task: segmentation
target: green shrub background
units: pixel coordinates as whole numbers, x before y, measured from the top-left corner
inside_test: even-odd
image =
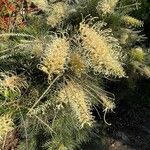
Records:
[[[107,119],[107,113],[113,116],[113,112],[119,109],[126,110],[132,116],[149,114],[150,102],[149,94],[150,86],[149,82],[150,72],[149,38],[150,34],[149,22],[150,8],[149,1],[131,0],[43,0],[29,0],[21,1],[17,15],[10,11],[7,15],[11,18],[15,14],[16,20],[9,23],[7,28],[0,27],[0,145],[1,149],[6,149],[9,135],[15,135],[13,140],[17,139],[17,143],[14,147],[21,150],[29,149],[30,150],[69,150],[82,149],[82,145],[98,140],[100,145],[106,128],[113,123],[113,119]],[[21,28],[17,23],[19,15],[25,23]],[[1,17],[6,17],[0,12]],[[9,3],[15,4],[15,0]],[[6,11],[2,9],[1,12]]]

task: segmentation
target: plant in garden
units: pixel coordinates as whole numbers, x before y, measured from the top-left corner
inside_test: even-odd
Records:
[[[86,0],[82,1],[64,0],[60,1],[54,0],[47,1],[47,0],[25,0],[18,3],[6,1],[2,1],[0,9],[2,13],[0,17],[4,18],[9,15],[9,21],[6,22],[7,26],[0,21],[0,101],[0,136],[3,147],[8,133],[16,129],[19,133],[20,141],[18,149],[30,149],[43,148],[54,150],[70,150],[78,148],[84,143],[88,141],[95,133],[94,129],[96,128],[98,123],[94,116],[93,110],[97,107],[102,107],[104,114],[104,122],[109,125],[106,120],[106,113],[114,110],[116,106],[114,95],[103,89],[103,78],[107,79],[116,78],[120,80],[128,76],[124,67],[128,68],[128,64],[132,65],[136,69],[140,70],[139,62],[145,65],[147,54],[142,48],[134,46],[138,38],[139,41],[144,39],[135,28],[143,26],[143,22],[131,16],[131,12],[136,10],[136,6],[133,0],[126,0],[125,4],[123,0],[118,0],[114,1],[110,0]],[[25,20],[25,25],[21,29],[16,22],[18,15],[22,24]],[[89,11],[91,7],[96,7],[93,11],[94,16],[89,15]],[[43,134],[47,136],[39,141],[38,137]],[[142,69],[148,74],[147,68]],[[79,12],[83,12],[84,17]],[[83,8],[83,3],[86,4]],[[15,13],[15,18],[12,14]],[[22,10],[22,14],[19,12]]]

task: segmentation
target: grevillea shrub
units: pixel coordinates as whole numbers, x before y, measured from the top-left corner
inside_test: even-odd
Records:
[[[132,12],[138,11],[140,4],[132,0],[58,0],[21,0],[17,1],[1,0],[0,3],[0,149],[7,147],[9,136],[14,136],[17,140],[17,149],[23,150],[27,149],[32,150],[36,149],[63,150],[70,150],[81,149],[82,144],[87,142],[97,135],[97,131],[102,123],[108,124],[106,114],[115,111],[116,106],[115,99],[115,95],[105,89],[105,81],[109,80],[118,81],[130,79],[130,74],[142,75],[149,77],[150,75],[148,51],[141,45],[145,38],[141,33],[143,22],[134,16],[132,16]],[[95,115],[92,111],[97,111],[97,114],[101,113],[103,116],[100,122],[96,120]],[[14,144],[10,147],[14,150]]]

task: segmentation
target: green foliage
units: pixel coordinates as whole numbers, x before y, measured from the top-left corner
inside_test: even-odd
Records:
[[[0,120],[5,115],[7,119],[12,120],[14,125],[10,124],[2,134],[0,133],[0,146],[5,140],[5,136],[14,129],[19,132],[19,144],[18,148],[21,150],[29,149],[30,150],[38,149],[42,150],[71,150],[80,149],[82,144],[89,142],[97,134],[95,131],[99,125],[93,114],[93,110],[100,106],[104,112],[104,122],[108,125],[105,117],[106,113],[115,110],[115,95],[106,91],[103,79],[115,79],[132,81],[132,77],[136,74],[139,78],[143,75],[150,78],[150,61],[147,48],[142,45],[145,37],[141,32],[144,23],[136,18],[135,13],[139,11],[140,2],[133,0],[120,0],[116,1],[102,0],[82,0],[50,1],[44,0],[36,1],[32,0],[30,1],[26,0],[27,5],[35,7],[37,11],[29,14],[25,14],[26,25],[22,28],[10,28],[7,32],[1,29],[0,34]],[[12,114],[8,118],[8,114]],[[0,127],[4,125],[0,124]]]

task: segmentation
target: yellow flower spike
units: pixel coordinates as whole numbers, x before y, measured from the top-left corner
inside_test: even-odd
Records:
[[[4,139],[6,135],[14,129],[14,126],[13,128],[14,124],[15,123],[13,123],[10,115],[9,114],[5,114],[5,115],[0,116],[0,141]]]
[[[59,91],[57,100],[60,104],[62,103],[66,104],[68,103],[71,107],[76,116],[77,117],[81,128],[83,128],[85,124],[89,124],[87,125],[92,126],[94,120],[90,110],[91,110],[90,106],[91,106],[90,102],[88,101],[85,93],[82,87],[78,85],[73,82],[69,81],[71,82],[67,82],[67,84]]]
[[[120,50],[121,49],[118,43],[117,39],[113,38],[111,35],[111,31],[107,29],[108,30],[103,30],[99,29],[99,24],[94,24],[91,28],[90,25],[83,22],[82,23],[81,21],[79,30],[80,34],[80,38],[82,39],[82,45],[85,50],[85,53],[89,63],[89,66],[94,69],[95,72],[105,74],[103,75],[109,76],[114,75],[112,76],[119,77],[124,77],[125,75],[125,74],[124,70],[119,61],[122,57]],[[101,23],[100,26],[102,26]]]
[[[138,48],[134,48],[131,50],[131,54],[130,54],[132,59],[138,61],[142,62],[144,60],[145,54],[142,48],[140,47],[136,47]]]
[[[80,77],[82,73],[84,73],[86,69],[86,64],[84,59],[79,53],[75,52],[73,52],[70,57],[70,61],[71,69],[74,73],[76,76]]]
[[[62,2],[58,2],[58,3],[52,5],[51,7],[52,9],[51,14],[52,15],[48,16],[47,20],[47,24],[51,26],[52,27],[54,27],[68,16],[68,5],[66,3]]]
[[[110,14],[114,12],[114,8],[115,8],[119,0],[101,0],[103,1],[99,1],[97,7],[96,8],[98,12],[101,16],[102,13],[103,15]]]
[[[142,27],[143,26],[143,22],[142,21],[130,16],[126,15],[124,16],[122,16],[121,19],[126,25],[130,25],[134,27]]]
[[[45,51],[41,57],[42,58],[41,60],[41,64],[39,65],[39,69],[43,71],[44,72],[49,75],[49,77],[50,79],[53,74],[59,75],[64,72],[66,63],[68,57],[69,49],[69,42],[65,37],[61,38],[62,37],[57,37],[53,39],[51,44],[48,47],[47,46]]]

